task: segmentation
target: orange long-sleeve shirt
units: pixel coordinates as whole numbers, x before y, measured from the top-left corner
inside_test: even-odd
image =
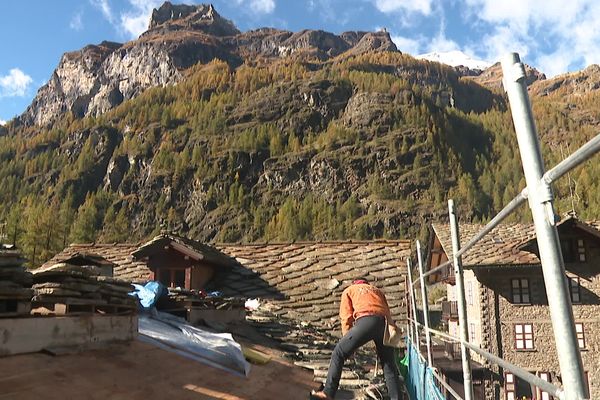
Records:
[[[367,283],[361,283],[359,284],[353,284],[344,290],[342,294],[339,314],[341,321],[342,332],[344,336],[352,326],[358,317],[371,314],[376,314],[386,317],[388,323],[393,324],[389,307],[384,294],[380,289]]]

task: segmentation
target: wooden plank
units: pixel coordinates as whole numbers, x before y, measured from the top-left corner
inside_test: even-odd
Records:
[[[49,348],[69,346],[82,346],[104,342],[125,341],[133,340],[137,335],[137,316],[101,316],[40,318],[13,318],[3,319],[0,325],[0,335],[3,339],[0,343],[0,357],[10,355],[42,351],[45,348]]]
[[[53,303],[34,303],[34,307],[31,311],[31,314],[36,315],[60,315],[58,316],[77,314],[81,315],[84,314],[92,314],[95,310],[95,306],[91,304],[75,304]]]

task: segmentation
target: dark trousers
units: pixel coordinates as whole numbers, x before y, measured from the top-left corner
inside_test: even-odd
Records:
[[[354,325],[338,343],[333,351],[324,390],[330,397],[334,398],[338,388],[344,362],[348,358],[352,355],[354,351],[371,340],[375,342],[378,357],[382,365],[386,384],[389,396],[391,400],[399,400],[399,392],[400,382],[394,356],[394,348],[383,346],[383,336],[386,325],[385,318],[378,316],[366,316],[355,321]]]

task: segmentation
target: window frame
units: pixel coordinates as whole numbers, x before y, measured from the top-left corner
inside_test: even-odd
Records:
[[[561,253],[563,257],[563,261],[566,263],[585,263],[588,259],[587,255],[586,240],[582,237],[578,236],[576,237],[570,236],[572,237],[560,238],[561,248]]]
[[[474,297],[473,282],[469,281],[468,281],[466,285],[466,299],[467,305],[474,305]]]
[[[516,400],[516,379],[515,375],[509,372],[505,372],[504,377],[504,381],[505,399],[508,400]]]
[[[582,350],[586,349],[585,331],[584,324],[582,323],[575,323],[575,327],[576,335],[577,340],[579,349]]]
[[[552,398],[549,393],[544,391],[537,387],[536,388],[537,396],[538,396],[540,400],[551,400]],[[544,372],[538,372],[538,377],[548,382],[551,382],[551,376],[550,372]]]
[[[514,349],[517,351],[530,351],[535,350],[535,344],[534,325],[531,323],[521,323],[519,324],[514,324],[513,330],[514,338]],[[530,332],[527,332],[527,327],[530,327]],[[529,342],[531,346],[527,346]],[[520,327],[520,332],[518,331]],[[521,343],[521,345],[518,344]]]
[[[581,282],[580,277],[575,276],[577,277],[568,277],[569,281],[569,292],[572,304],[581,304]]]
[[[475,343],[476,341],[476,327],[475,323],[470,322],[468,328],[468,339],[470,343]]]
[[[511,304],[521,304],[528,305],[532,304],[531,293],[531,284],[529,278],[510,278],[511,296]],[[525,296],[527,297],[527,301],[524,300]],[[517,284],[515,287],[515,282]],[[523,284],[526,283],[526,285]]]

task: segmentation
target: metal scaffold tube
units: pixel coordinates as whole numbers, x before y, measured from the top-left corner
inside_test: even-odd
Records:
[[[427,286],[424,279],[423,274],[423,266],[420,242],[418,239],[416,243],[417,258],[421,283],[420,282],[421,290],[423,312],[423,316],[425,328],[425,333],[428,361],[429,366],[433,367],[433,359],[432,352],[431,335],[429,331],[429,311],[427,293]]]
[[[473,400],[474,396],[473,391],[469,351],[464,343],[469,342],[468,333],[468,321],[465,295],[463,270],[461,256],[459,255],[460,247],[459,229],[454,207],[454,203],[452,199],[448,201],[450,225],[451,229],[453,255],[453,259],[459,320],[459,329],[461,341],[461,353],[464,387],[464,396],[465,400]]]
[[[418,326],[416,322],[418,318],[417,316],[415,299],[414,288],[412,280],[412,263],[409,257],[407,260],[407,268],[409,279],[409,296],[414,324],[414,338],[413,342],[419,345],[419,335]]]
[[[527,185],[529,204],[532,212],[546,290],[549,295],[548,301],[562,380],[567,400],[579,400],[585,398],[584,373],[577,341],[573,314],[555,220],[552,191],[548,182],[553,179],[544,179],[544,166],[525,82],[525,70],[517,53],[512,53],[502,58],[503,84],[508,96]]]

